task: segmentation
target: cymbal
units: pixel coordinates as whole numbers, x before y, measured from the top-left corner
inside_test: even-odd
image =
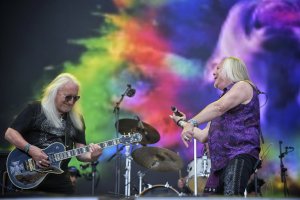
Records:
[[[140,122],[142,123],[144,128],[141,128],[139,125],[139,121],[134,119],[120,119],[119,122],[119,132],[124,135],[130,133],[135,132],[139,132],[143,137],[142,141],[140,143],[143,145],[149,144],[153,144],[159,141],[160,140],[160,136],[157,130],[150,125],[144,122]],[[116,123],[115,126],[117,125]]]
[[[172,151],[164,148],[154,147],[142,147],[133,151],[132,156],[134,161],[141,165],[141,166],[158,171],[176,171],[182,168],[183,166],[183,162],[179,155]]]

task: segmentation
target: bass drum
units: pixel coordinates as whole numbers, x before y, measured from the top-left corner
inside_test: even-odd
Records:
[[[170,197],[179,196],[180,194],[179,192],[174,189],[174,188],[170,186],[164,185],[158,184],[160,185],[154,185],[149,188],[148,188],[141,192],[140,196],[151,197],[151,196],[158,197]]]
[[[197,176],[196,174],[197,180],[197,192],[202,193],[203,193],[206,183],[208,177],[210,173],[211,165],[211,161],[207,156],[203,156],[203,157],[197,159]],[[192,192],[194,192],[194,160],[188,164],[188,167],[187,172],[188,170],[188,176],[187,185]]]

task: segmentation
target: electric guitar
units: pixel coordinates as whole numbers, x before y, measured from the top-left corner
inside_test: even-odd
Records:
[[[6,165],[9,178],[14,185],[19,188],[24,189],[30,189],[35,187],[39,185],[44,179],[48,173],[59,174],[64,172],[60,167],[61,161],[90,151],[89,146],[86,146],[66,151],[65,146],[61,143],[55,142],[43,150],[48,156],[51,165],[47,168],[41,168],[37,166],[35,161],[25,152],[17,148],[10,152],[7,159]],[[141,142],[143,136],[139,133],[135,133],[130,135],[125,135],[119,138],[103,142],[98,144],[102,149],[112,146],[120,144],[128,145],[128,144]]]

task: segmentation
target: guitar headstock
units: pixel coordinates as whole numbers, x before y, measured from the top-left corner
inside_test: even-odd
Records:
[[[133,134],[125,135],[120,138],[120,143],[125,144],[125,145],[128,144],[137,143],[141,141],[142,139],[142,135],[139,133],[135,133]]]

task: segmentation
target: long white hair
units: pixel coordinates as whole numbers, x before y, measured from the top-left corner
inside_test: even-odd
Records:
[[[244,62],[241,60],[235,57],[227,57],[223,59],[221,63],[223,66],[222,72],[227,78],[233,82],[243,81],[248,80],[246,81],[250,81],[250,79],[248,73],[247,68]]]
[[[72,75],[68,73],[62,73],[55,78],[44,90],[41,102],[42,106],[42,110],[44,113],[46,117],[56,128],[60,128],[62,127],[62,123],[60,119],[60,116],[58,112],[55,104],[55,100],[58,90],[64,86],[65,84],[70,83],[70,82],[76,84],[79,88],[80,84],[79,81]],[[77,104],[75,104],[71,111],[69,113],[70,118],[72,123],[77,129],[82,130],[83,130],[84,126],[83,122],[81,118],[81,113],[79,108]]]

